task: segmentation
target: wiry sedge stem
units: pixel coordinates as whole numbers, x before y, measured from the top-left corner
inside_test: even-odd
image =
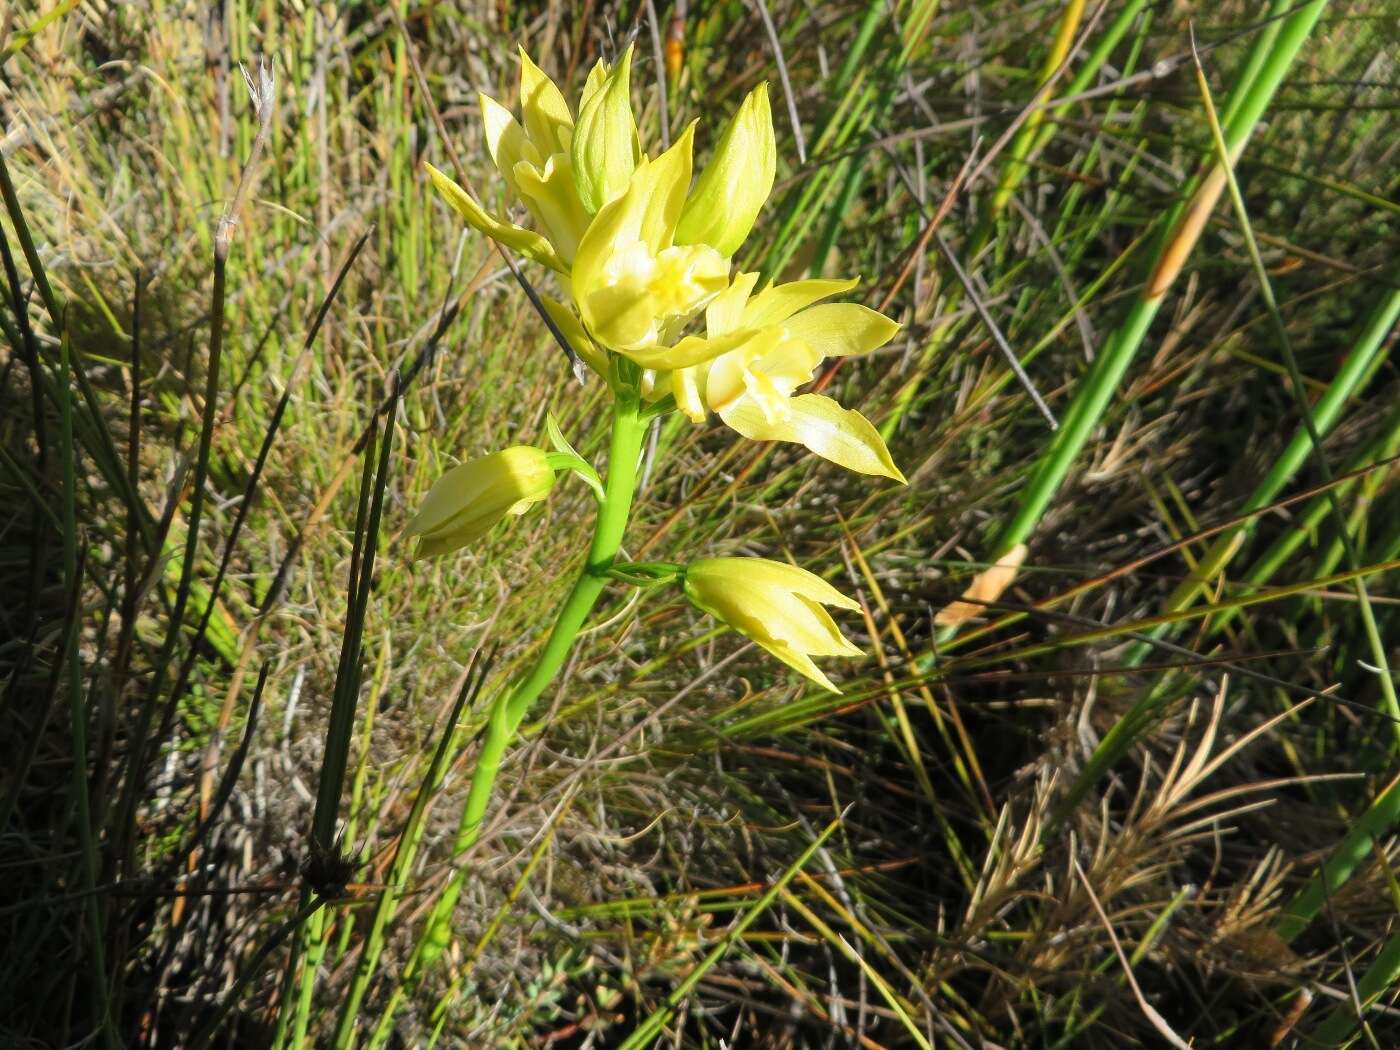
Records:
[[[460,855],[477,842],[503,756],[529,710],[563,666],[579,632],[604,589],[625,532],[637,479],[637,472],[646,426],[636,392],[619,388],[614,405],[607,472],[592,541],[584,568],[560,609],[554,625],[532,670],[493,702],[454,843],[454,855]],[[392,1029],[392,1019],[407,990],[420,971],[443,953],[451,939],[451,920],[465,880],[465,870],[458,868],[435,904],[401,978],[397,981],[367,1046],[381,1046]],[[342,1024],[347,1036],[351,1026]]]

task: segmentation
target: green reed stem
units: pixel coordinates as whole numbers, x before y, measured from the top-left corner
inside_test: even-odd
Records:
[[[1350,528],[1333,485],[1333,475],[1322,446],[1322,438],[1314,422],[1306,397],[1303,377],[1251,225],[1247,209],[1231,164],[1204,73],[1198,62],[1197,75],[1204,104],[1226,177],[1230,198],[1238,219],[1259,288],[1267,307],[1290,380],[1290,384],[1318,470],[1327,487],[1323,495],[1338,526],[1337,538],[1343,546],[1350,569],[1360,567],[1361,559],[1351,539]],[[1383,707],[1392,719],[1393,729],[1400,732],[1400,703],[1386,651],[1363,578],[1359,576],[1352,582],[1373,664],[1377,667]]]
[[[1178,222],[1186,208],[1185,200],[1159,223],[1164,236],[1152,280],[1100,352],[1061,419],[1061,424],[1032,472],[1018,508],[993,545],[989,561],[995,562],[1032,534],[1118,390],[1125,373],[1136,356],[1186,254],[1194,247],[1200,230]],[[1230,157],[1236,159],[1258,126],[1264,112],[1327,4],[1323,0],[1300,7],[1280,24],[1278,33],[1256,44],[1244,74],[1237,83],[1223,131]],[[1218,163],[1210,165],[1196,186],[1204,188],[1210,179],[1224,179]],[[1209,194],[1193,193],[1195,207],[1214,205]]]
[[[1359,816],[1349,821],[1349,830],[1306,884],[1282,909],[1273,926],[1273,932],[1283,943],[1292,943],[1322,910],[1329,895],[1335,893],[1373,853],[1377,847],[1376,843],[1400,820],[1400,777],[1395,777],[1383,788],[1368,808]]]
[[[1400,933],[1391,936],[1380,950],[1371,966],[1355,983],[1355,997],[1363,1012],[1383,997],[1400,977]],[[1347,998],[1333,1007],[1331,1012],[1315,1031],[1303,1037],[1303,1046],[1337,1048],[1348,1046],[1362,1034],[1363,1017],[1358,1017],[1353,999]]]

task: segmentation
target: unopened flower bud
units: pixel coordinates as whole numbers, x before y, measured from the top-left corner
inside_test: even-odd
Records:
[[[856,610],[861,606],[813,573],[787,563],[757,558],[719,558],[696,561],[686,567],[684,588],[688,599],[697,607],[747,637],[787,665],[826,688],[839,692],[812,660],[812,656],[859,656],[862,651],[843,636],[824,605]]]
[[[452,552],[478,539],[508,515],[522,514],[533,504],[546,498],[556,480],[545,450],[530,446],[513,446],[467,462],[449,470],[432,486],[419,511],[405,528],[405,535],[418,537],[417,557],[428,557]]]
[[[572,155],[573,178],[579,198],[590,216],[625,192],[640,154],[638,134],[630,102],[630,66],[633,49],[629,47],[583,104],[573,132]]]
[[[763,204],[771,193],[776,171],[776,145],[767,88],[765,83],[759,85],[748,95],[724,131],[709,163],[701,174],[686,203],[677,228],[676,244],[708,244],[725,257],[732,256],[747,237]]]

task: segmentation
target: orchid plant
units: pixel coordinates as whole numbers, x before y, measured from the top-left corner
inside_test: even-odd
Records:
[[[428,165],[434,186],[467,223],[509,250],[554,271],[566,298],[540,297],[551,320],[579,358],[605,381],[612,396],[610,448],[604,478],[575,452],[550,419],[551,450],[520,444],[462,464],[442,475],[407,528],[421,557],[449,554],[483,536],[494,524],[547,498],[559,472],[574,472],[594,489],[599,507],[591,547],[534,666],[493,702],[462,821],[468,845],[480,827],[502,756],[529,709],[556,675],[609,580],[648,585],[679,583],[689,601],[822,687],[836,689],[811,658],[860,655],[825,608],[859,609],[854,601],[805,568],[759,558],[712,558],[685,564],[620,562],[619,551],[631,508],[646,426],[673,410],[702,425],[711,412],[745,439],[791,441],[858,473],[904,481],[877,430],[861,414],[817,393],[797,393],[825,358],[866,354],[892,340],[899,325],[866,306],[828,300],[854,289],[857,280],[803,280],[761,287],[759,273],[734,271],[733,260],[772,189],[776,168],[775,137],[766,85],[754,88],[725,127],[703,172],[693,177],[694,122],[655,158],[644,152],[631,106],[629,47],[612,66],[599,62],[587,78],[575,116],[556,84],[521,50],[519,118],[485,94],[479,100],[487,145],[508,191],[530,213],[531,227],[489,212],[447,175]]]

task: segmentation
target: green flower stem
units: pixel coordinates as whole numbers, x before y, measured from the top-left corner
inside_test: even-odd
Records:
[[[635,392],[620,389],[614,405],[609,459],[604,491],[587,560],[574,587],[562,605],[553,628],[532,670],[493,702],[454,843],[454,854],[461,855],[477,841],[503,757],[527,712],[562,668],[579,632],[606,586],[629,519],[646,425]],[[459,867],[437,901],[401,979],[397,982],[368,1045],[376,1047],[391,1029],[391,1019],[413,978],[441,955],[451,941],[451,920],[465,880],[465,872]]]

